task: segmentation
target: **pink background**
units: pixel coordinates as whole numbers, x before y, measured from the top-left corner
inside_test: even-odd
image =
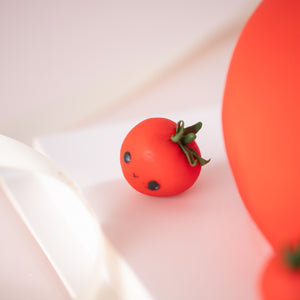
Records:
[[[182,110],[182,101],[191,108],[221,103],[225,74],[235,42],[244,23],[259,1],[254,0],[172,1],[139,1],[135,0],[123,1],[58,1],[6,1],[0,1],[0,134],[5,134],[30,144],[34,136],[51,133],[96,122],[125,120],[142,115],[157,113],[157,106],[152,103],[154,98],[161,112],[168,112],[170,104],[174,112]],[[69,299],[68,295],[46,258],[4,195],[0,192],[0,234],[2,243],[0,249],[0,298],[9,300],[28,299]],[[123,99],[109,98],[102,88],[108,83],[118,89],[118,82],[126,82],[129,73],[138,69],[140,74],[147,75],[151,67],[156,66],[156,70],[164,70],[169,57],[174,58],[174,69],[169,69],[150,83],[138,90],[138,75],[131,95]],[[176,93],[172,94],[173,86],[177,86]]]

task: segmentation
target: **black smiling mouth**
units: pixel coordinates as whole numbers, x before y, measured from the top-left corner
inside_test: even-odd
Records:
[[[153,180],[152,180],[148,182],[147,187],[150,190],[155,191],[159,189],[160,189],[160,184],[157,182]],[[132,159],[131,154],[129,151],[125,151],[123,155],[123,161],[127,164],[129,164],[130,163]],[[139,178],[139,176],[134,172],[132,173],[133,177],[134,178]]]

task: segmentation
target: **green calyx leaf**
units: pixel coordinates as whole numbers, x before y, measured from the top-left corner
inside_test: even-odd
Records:
[[[290,247],[285,250],[284,255],[284,259],[287,264],[291,269],[296,270],[300,270],[300,244],[295,248]]]
[[[185,128],[184,129],[184,133],[185,135],[190,133],[194,133],[194,134],[198,132],[202,127],[202,122],[199,122],[189,127]]]
[[[196,166],[198,162],[202,166],[208,163],[211,160],[206,160],[199,155],[196,150],[189,146],[187,145],[196,139],[196,133],[200,130],[202,126],[202,122],[199,122],[190,127],[184,128],[184,123],[182,120],[177,123],[176,130],[176,132],[171,138],[172,141],[178,144],[181,149],[186,156],[191,166]]]
[[[195,140],[196,138],[196,137],[195,133],[191,133],[193,132],[186,134],[188,135],[183,135],[181,139],[181,143],[184,145],[188,144]]]

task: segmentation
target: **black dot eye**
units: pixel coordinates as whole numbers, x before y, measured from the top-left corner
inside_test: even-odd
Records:
[[[123,159],[125,163],[129,163],[131,160],[131,156],[130,152],[126,151],[123,156]]]
[[[155,181],[152,181],[148,182],[148,189],[152,190],[155,191],[153,190],[158,190],[160,187],[160,185]]]

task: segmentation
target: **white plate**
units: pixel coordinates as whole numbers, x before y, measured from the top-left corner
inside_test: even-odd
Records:
[[[204,124],[197,139],[203,155],[212,159],[210,163],[204,167],[196,184],[189,190],[182,194],[167,198],[157,198],[143,195],[132,189],[122,177],[119,162],[119,151],[122,140],[130,129],[138,120],[115,124],[100,125],[76,131],[41,138],[35,142],[38,148],[49,155],[73,177],[82,187],[88,202],[104,233],[116,251],[116,255],[124,260],[140,282],[154,299],[171,300],[177,299],[244,300],[255,300],[259,299],[258,280],[264,263],[271,249],[250,218],[239,196],[228,165],[223,144],[220,120],[220,106],[214,106],[197,112],[189,110],[181,113],[167,114],[175,121],[182,117],[191,124],[200,119]],[[134,284],[129,289],[135,289]]]

